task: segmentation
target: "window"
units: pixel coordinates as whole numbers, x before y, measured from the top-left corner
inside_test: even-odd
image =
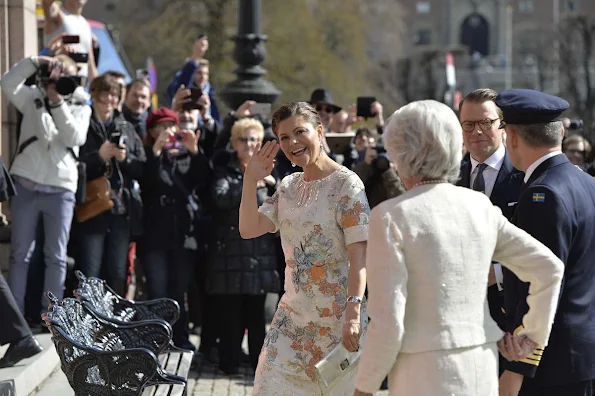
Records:
[[[418,14],[428,14],[431,10],[431,6],[430,2],[426,1],[418,1],[416,4],[416,9]]]
[[[427,45],[431,44],[431,37],[432,35],[431,30],[427,29],[419,29],[416,34],[415,36],[415,40],[414,40],[416,45]]]
[[[534,11],[534,5],[533,0],[519,0],[518,7],[519,5],[519,11],[523,13],[530,13]]]

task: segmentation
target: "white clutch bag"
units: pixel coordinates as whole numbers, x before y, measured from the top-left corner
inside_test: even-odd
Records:
[[[359,360],[362,349],[361,344],[358,351],[354,352],[350,352],[344,347],[342,341],[324,358],[315,365],[315,369],[322,389],[324,394],[327,394],[337,383],[342,378],[355,368]]]

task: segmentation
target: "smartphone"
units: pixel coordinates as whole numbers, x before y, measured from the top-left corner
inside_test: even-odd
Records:
[[[68,53],[68,56],[76,63],[87,63],[88,61],[88,54],[86,53]]]
[[[80,43],[80,36],[76,35],[67,35],[62,37],[62,43],[65,44],[75,44]]]
[[[376,98],[374,97],[357,97],[357,102],[356,100],[357,108],[357,116],[365,118],[372,118],[376,115],[371,113],[371,107],[372,103],[376,102]]]
[[[271,114],[271,104],[269,103],[256,103],[252,105],[251,104],[249,111],[252,116],[256,116],[257,115],[261,117],[261,119],[265,120],[269,118]]]
[[[198,99],[202,96],[203,92],[200,88],[190,88],[191,92],[189,96],[191,100],[183,104],[182,108],[185,110],[192,110],[197,109],[201,110],[202,109],[202,105],[198,104]]]
[[[124,148],[125,146],[125,136],[124,134],[123,136],[121,132],[116,132],[112,134],[111,133],[110,138],[109,137],[110,142],[114,144],[120,148]]]

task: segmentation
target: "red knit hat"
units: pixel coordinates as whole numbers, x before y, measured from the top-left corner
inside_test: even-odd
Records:
[[[175,123],[176,125],[179,124],[179,118],[176,112],[166,107],[162,107],[152,111],[147,118],[146,125],[147,129],[150,129],[160,123],[171,122]]]

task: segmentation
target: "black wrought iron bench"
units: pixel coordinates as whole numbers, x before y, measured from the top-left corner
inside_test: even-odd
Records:
[[[151,319],[163,319],[171,325],[178,319],[180,310],[179,304],[174,299],[164,298],[137,302],[125,299],[117,294],[104,280],[92,277],[87,277],[81,272],[77,270],[75,274],[79,281],[78,289],[74,290],[74,295],[79,299],[90,305],[90,308],[98,315],[116,323],[124,323],[140,321]]]
[[[160,395],[179,396],[184,394],[193,352],[177,348],[171,344],[171,327],[164,320],[153,320],[124,324],[116,324],[96,315],[89,307],[80,300],[69,298],[60,301],[48,291],[46,295],[49,301],[48,311],[41,316],[52,333],[52,339],[61,361],[61,367],[77,396],[103,395],[108,396],[149,396]]]

